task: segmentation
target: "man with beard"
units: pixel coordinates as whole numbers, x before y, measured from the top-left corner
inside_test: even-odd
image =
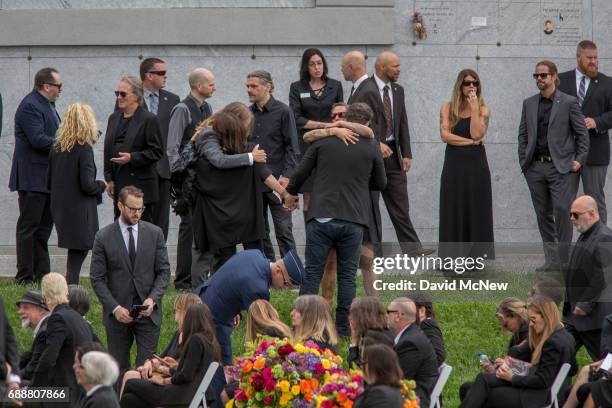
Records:
[[[585,125],[589,131],[590,141],[590,146],[587,160],[582,169],[581,174],[584,193],[593,197],[597,203],[600,219],[603,224],[607,224],[607,213],[604,189],[606,179],[607,169],[610,162],[610,142],[608,130],[612,127],[612,78],[598,72],[598,54],[596,44],[586,39],[578,44],[576,54],[577,65],[576,69],[559,74],[560,84],[558,89],[567,94],[577,97],[578,102],[585,117]]]
[[[31,381],[36,367],[37,367],[40,356],[46,345],[46,323],[50,313],[42,297],[41,293],[33,290],[28,290],[16,303],[18,307],[18,313],[21,320],[22,328],[32,328],[34,338],[31,349],[22,355],[19,364],[19,369],[21,376],[21,385],[28,385]]]
[[[569,214],[570,205],[575,197],[577,173],[587,159],[589,140],[584,118],[577,101],[575,97],[565,94],[557,89],[558,82],[557,67],[553,62],[544,60],[537,63],[533,77],[540,92],[524,100],[518,135],[518,153],[520,166],[528,185],[537,219],[539,231],[544,245],[545,264],[535,271],[558,271],[562,263],[567,263],[567,250],[572,238],[572,230]]]

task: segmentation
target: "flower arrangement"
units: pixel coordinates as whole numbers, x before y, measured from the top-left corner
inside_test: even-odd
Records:
[[[335,373],[328,376],[319,393],[316,400],[316,408],[351,408],[356,400],[363,391],[363,377],[360,371],[351,370],[349,373]]]
[[[427,31],[424,24],[422,14],[418,12],[414,12],[412,22],[412,28],[414,33],[417,38],[422,40],[427,38]]]
[[[402,380],[401,384],[402,386],[402,394],[404,398],[404,403],[403,408],[419,408],[419,401],[415,391],[416,387],[416,384],[414,380]]]

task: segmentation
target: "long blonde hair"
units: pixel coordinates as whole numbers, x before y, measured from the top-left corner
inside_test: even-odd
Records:
[[[250,304],[248,311],[246,333],[246,341],[255,341],[258,335],[263,334],[265,329],[271,328],[281,333],[284,338],[291,338],[291,331],[287,325],[281,321],[278,313],[271,303],[263,299],[259,299]]]
[[[554,301],[544,296],[536,296],[528,306],[528,310],[531,310],[538,314],[543,318],[545,326],[543,332],[540,334],[536,333],[532,326],[529,327],[529,342],[532,353],[531,363],[535,365],[540,362],[543,345],[550,336],[558,327],[562,326],[561,315],[558,307]]]
[[[527,311],[525,302],[517,298],[509,297],[502,300],[502,301],[498,306],[496,312],[496,317],[512,317],[516,316],[520,318],[521,324],[528,324],[529,318]]]
[[[455,83],[453,89],[452,97],[449,108],[449,119],[450,131],[454,128],[461,119],[461,111],[467,102],[462,92],[463,82],[467,76],[471,76],[480,83],[476,88],[476,93],[479,105],[481,109],[486,106],[482,94],[482,83],[477,73],[471,69],[463,69],[458,75]]]
[[[55,144],[55,149],[59,152],[70,152],[76,144],[82,145],[87,144],[92,145],[96,143],[98,139],[98,130],[95,117],[91,106],[83,102],[75,102],[69,106],[65,112],[57,133]]]
[[[330,307],[326,300],[320,296],[316,295],[301,295],[295,301],[293,307],[302,317],[301,326],[294,328],[294,339],[297,341],[304,341],[309,339],[317,341],[326,342],[332,345],[338,344],[338,338],[332,317]]]

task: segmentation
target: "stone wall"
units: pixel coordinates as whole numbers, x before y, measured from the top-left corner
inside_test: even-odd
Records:
[[[449,98],[457,72],[463,68],[477,69],[483,82],[485,99],[493,112],[486,147],[492,176],[496,242],[536,242],[540,240],[526,183],[519,170],[516,141],[522,100],[537,92],[531,74],[537,61],[545,58],[555,61],[561,71],[574,68],[575,43],[581,39],[592,39],[599,45],[600,71],[612,73],[612,45],[611,39],[612,3],[608,0],[485,0],[481,1],[367,0],[172,0],[163,1],[38,0],[0,0],[0,70],[4,79],[0,84],[4,107],[0,153],[0,199],[0,245],[14,245],[14,231],[17,214],[17,195],[7,190],[13,147],[13,115],[20,100],[32,87],[34,73],[41,67],[52,66],[60,71],[65,85],[57,107],[61,113],[71,101],[84,100],[93,106],[103,132],[114,103],[113,92],[121,75],[136,74],[142,57],[155,56],[163,58],[168,64],[169,77],[167,89],[183,97],[188,91],[186,76],[193,67],[202,66],[212,69],[217,78],[217,92],[210,102],[215,110],[234,100],[248,102],[244,84],[246,73],[256,69],[269,69],[275,80],[275,96],[286,103],[290,83],[297,79],[299,59],[306,45],[319,46],[328,58],[330,76],[341,80],[340,61],[343,53],[357,48],[368,55],[368,70],[373,71],[374,57],[383,49],[390,48],[400,56],[402,63],[401,83],[405,88],[414,160],[408,179],[412,219],[423,241],[437,241],[440,178],[445,148],[439,137],[439,106]],[[129,16],[171,16],[174,25],[189,21],[199,11],[205,24],[194,27],[185,43],[176,42],[179,27],[163,27],[167,36],[147,34],[157,30],[144,19],[125,18]],[[410,22],[414,10],[422,13],[430,36],[424,40],[414,39]],[[389,241],[397,239],[382,203],[384,239]],[[296,211],[294,218],[296,239],[303,244],[304,238],[302,215]],[[111,221],[111,206],[108,200],[99,209],[102,226]],[[543,32],[544,20],[551,18],[555,31],[549,36]],[[176,244],[177,218],[172,218],[170,245]],[[101,174],[102,142],[96,146],[96,160]],[[134,27],[116,26],[117,18],[123,23],[134,21]],[[86,30],[87,24],[103,28]],[[608,202],[612,202],[612,194],[607,187]],[[344,82],[346,95],[351,84]],[[132,30],[133,38],[123,34]]]

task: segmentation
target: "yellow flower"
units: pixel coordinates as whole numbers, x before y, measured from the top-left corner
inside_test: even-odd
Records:
[[[289,393],[282,393],[279,402],[280,406],[286,406],[290,400],[291,398],[291,394]]]
[[[293,348],[297,351],[295,352],[301,353],[305,352],[306,348],[301,344],[297,344],[293,346],[295,347]]]
[[[329,360],[325,359],[323,359],[322,362],[323,368],[327,370],[331,368],[331,364]]]
[[[288,393],[290,390],[290,384],[287,380],[283,380],[279,382],[279,388],[283,394]]]
[[[315,349],[316,348],[312,348],[309,350],[317,356],[320,356],[320,354],[319,350]]]
[[[291,393],[296,396],[300,394],[300,386],[298,385],[293,385],[291,388]]]
[[[226,403],[225,408],[233,408],[234,400],[232,399],[230,400]]]

